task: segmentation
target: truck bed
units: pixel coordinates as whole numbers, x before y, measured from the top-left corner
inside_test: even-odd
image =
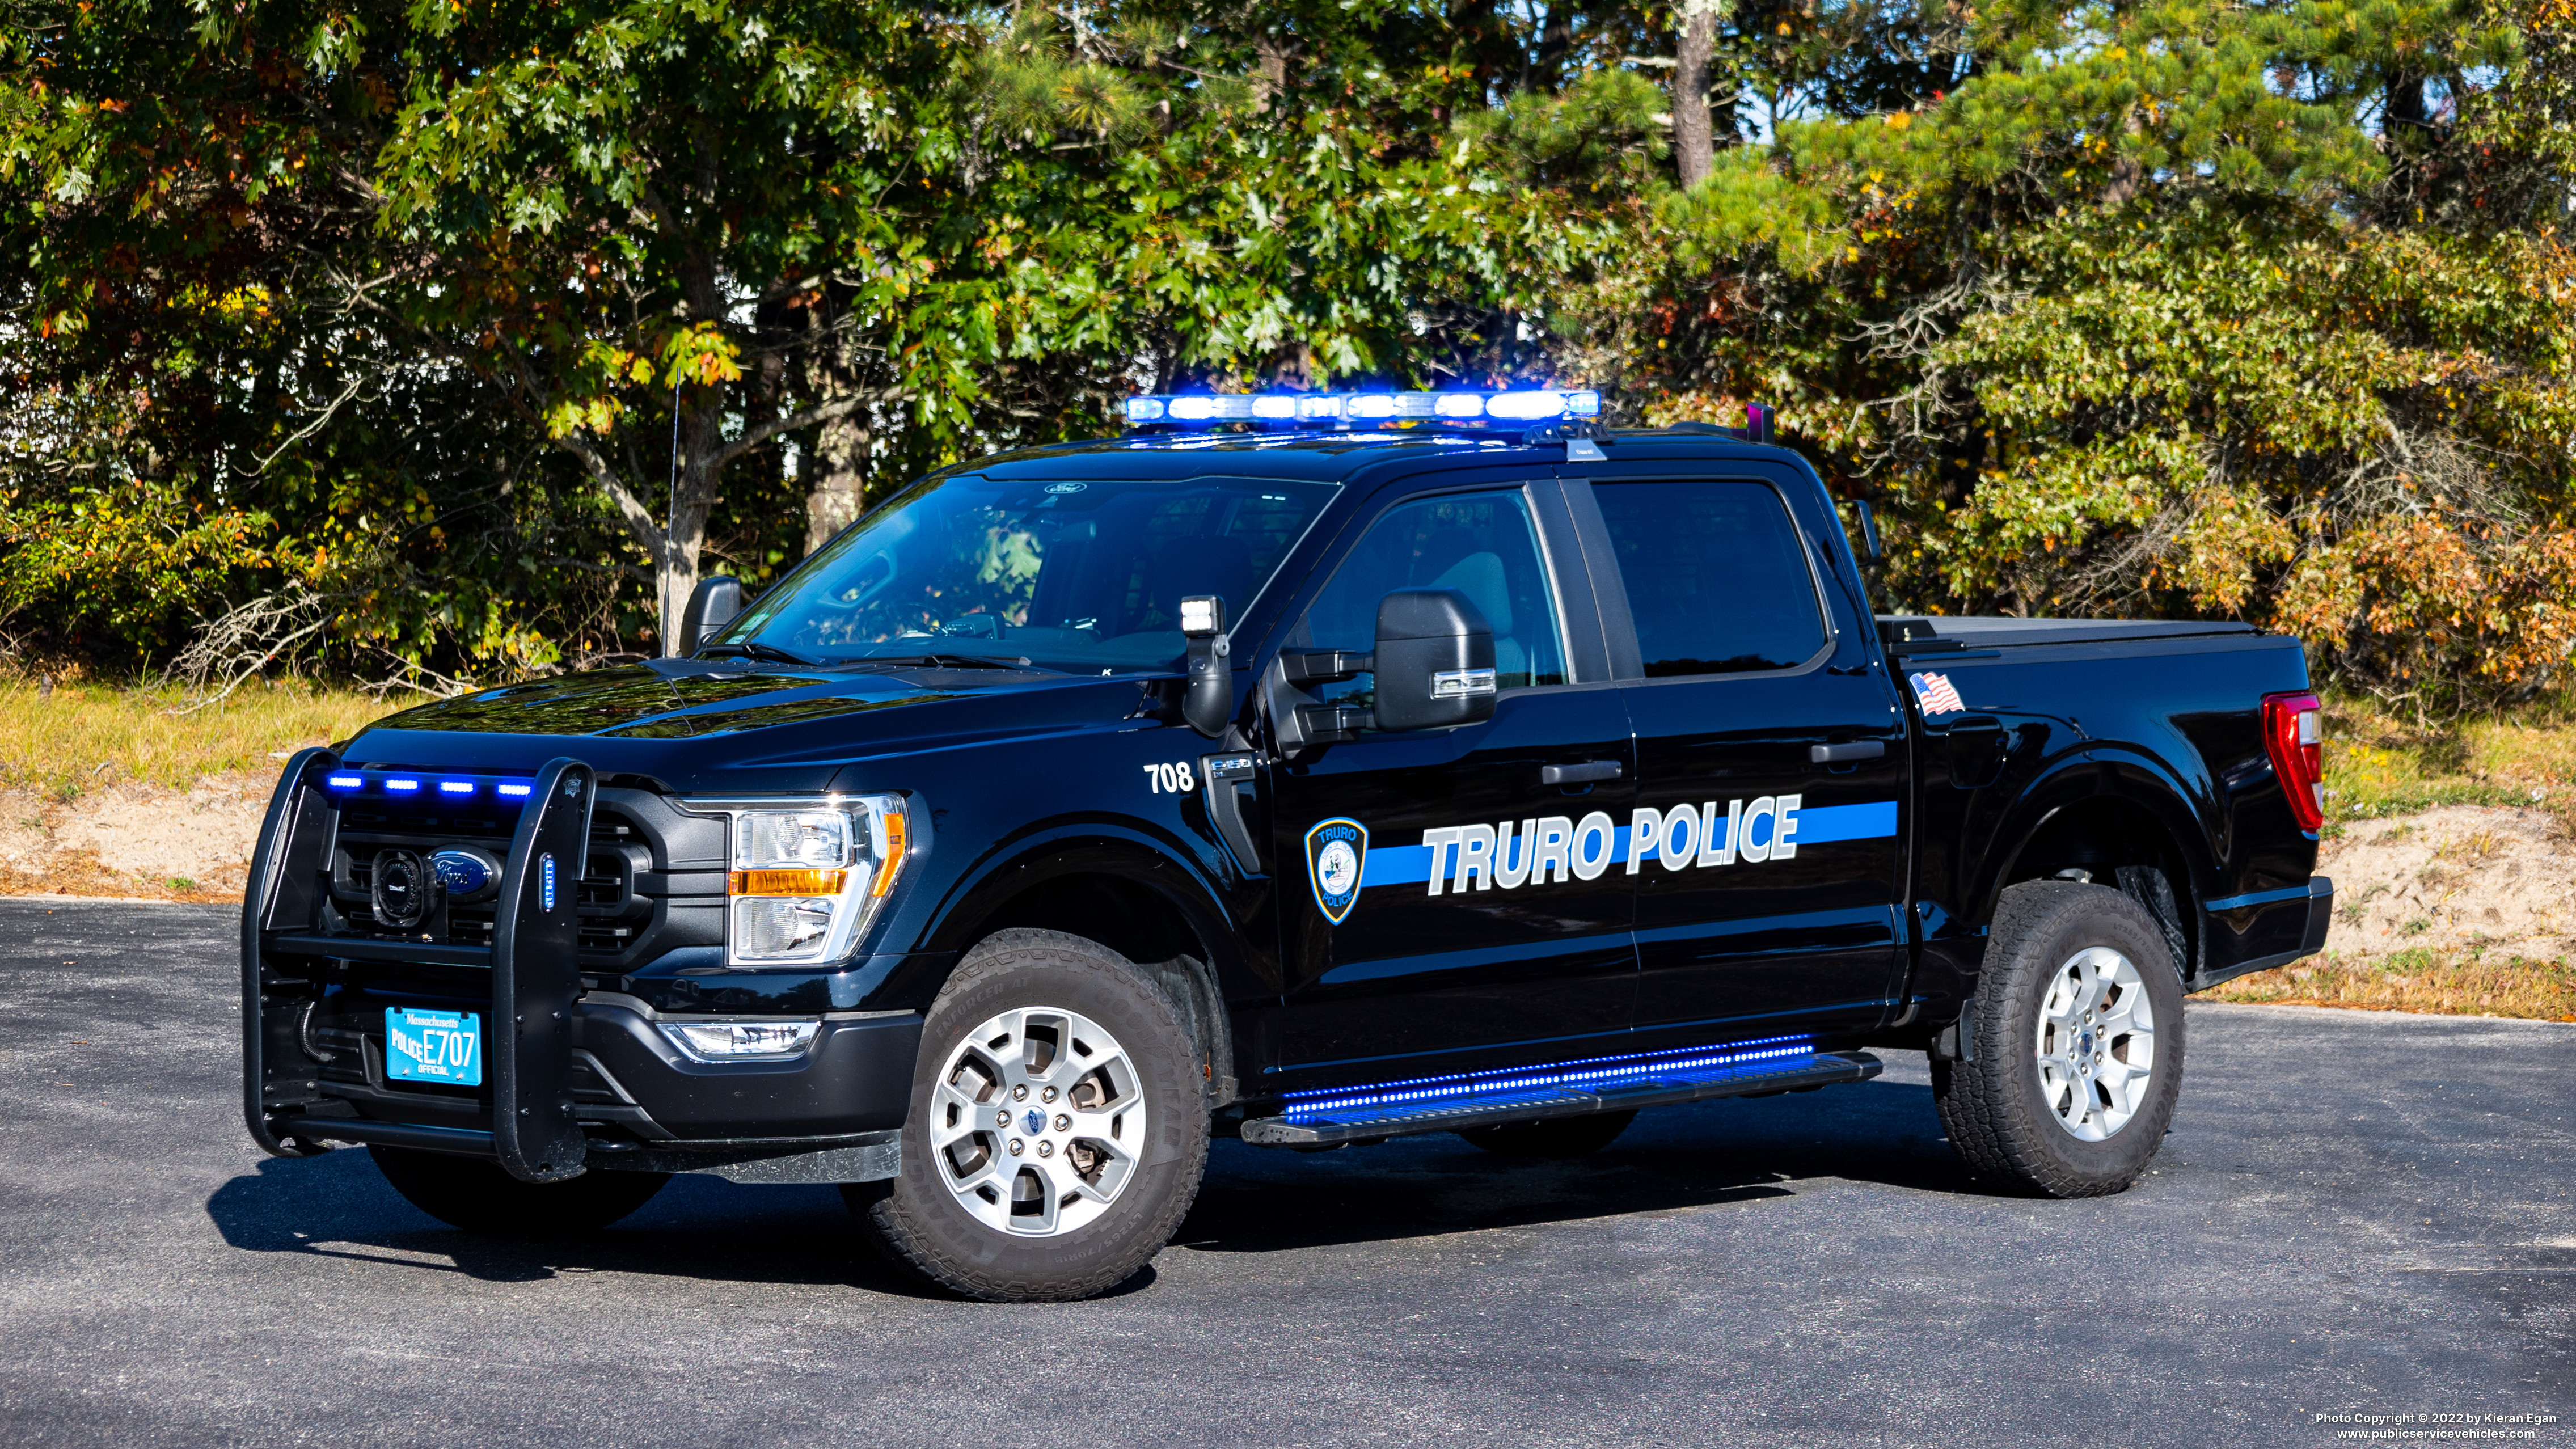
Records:
[[[1957,647],[1980,649],[2035,645],[2091,643],[2198,636],[2252,634],[2258,632],[2252,625],[2237,621],[2100,620],[2083,619],[2021,618],[1998,616],[1911,616],[1877,615],[1881,635],[1893,646],[1937,641],[1954,642]]]

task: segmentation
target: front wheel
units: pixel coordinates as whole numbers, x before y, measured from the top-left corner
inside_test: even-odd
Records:
[[[969,953],[928,1011],[897,1178],[844,1191],[881,1249],[898,1265],[951,1292],[992,1301],[1072,1300],[1096,1295],[1134,1276],[1166,1243],[1195,1197],[1209,1147],[1205,1079],[1197,1048],[1168,997],[1133,965],[1094,942],[1056,932],[1011,929],[989,938]]]
[[[532,1184],[518,1180],[494,1162],[455,1155],[371,1144],[367,1149],[383,1176],[407,1201],[429,1215],[465,1231],[486,1236],[537,1238],[578,1234],[603,1228],[642,1208],[667,1182],[668,1174],[593,1170],[562,1183]]]
[[[2123,1191],[2146,1169],[2170,1124],[2183,1072],[2184,1018],[2179,976],[2160,928],[2134,900],[2106,887],[2042,880],[2014,886],[2001,899],[1970,1017],[1961,1027],[1973,1036],[1973,1060],[1932,1062],[1934,1097],[1953,1147],[1978,1177],[2054,1197],[2098,1196]]]

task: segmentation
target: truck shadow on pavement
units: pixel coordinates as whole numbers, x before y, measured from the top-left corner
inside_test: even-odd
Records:
[[[569,1274],[614,1272],[789,1285],[846,1285],[899,1295],[923,1297],[922,1290],[880,1263],[866,1250],[838,1193],[830,1187],[739,1186],[711,1178],[677,1177],[645,1207],[604,1231],[580,1236],[522,1240],[478,1236],[447,1227],[410,1206],[382,1178],[363,1149],[341,1148],[318,1158],[266,1160],[217,1189],[205,1204],[208,1217],[230,1247],[253,1252],[302,1254],[496,1282],[536,1282]]]
[[[1939,1132],[1927,1087],[1884,1081],[1786,1097],[1719,1101],[1646,1112],[1608,1149],[1581,1159],[1549,1161],[1495,1157],[1448,1133],[1402,1138],[1378,1145],[1309,1155],[1216,1142],[1202,1191],[1173,1243],[1200,1251],[1259,1253],[1699,1208],[1797,1196],[1800,1182],[1827,1178],[1916,1192],[1976,1194]],[[228,1245],[249,1252],[302,1254],[493,1282],[537,1282],[569,1274],[611,1272],[792,1285],[846,1285],[901,1296],[933,1296],[869,1254],[836,1191],[827,1187],[742,1186],[704,1177],[678,1177],[638,1213],[599,1233],[566,1239],[500,1240],[453,1231],[409,1206],[378,1174],[363,1149],[342,1148],[315,1159],[266,1160],[211,1195],[205,1211]],[[1137,1292],[1154,1281],[1151,1267],[1115,1292]]]
[[[1379,1145],[1306,1154],[1217,1142],[1200,1195],[1175,1244],[1204,1251],[1264,1252],[1698,1208],[1794,1196],[1800,1180],[1833,1178],[1913,1191],[1978,1194],[1940,1133],[1928,1086],[1883,1082],[1773,1098],[1724,1100],[1644,1112],[1611,1146],[1586,1157],[1556,1160],[1512,1159],[1488,1153],[1449,1133],[1397,1138]]]

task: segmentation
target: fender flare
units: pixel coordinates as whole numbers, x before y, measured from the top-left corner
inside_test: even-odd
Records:
[[[1991,923],[2001,895],[2031,842],[2063,811],[2089,801],[2108,798],[2139,808],[2162,829],[2179,854],[2185,880],[2173,883],[2186,907],[2197,919],[2215,876],[2218,849],[2213,847],[2209,819],[2216,817],[2215,789],[2205,778],[2197,791],[2162,761],[2135,746],[2104,742],[2088,744],[2059,759],[2028,784],[2005,810],[1995,838],[2010,842],[2009,848],[1988,857],[1975,887],[1979,924]],[[2206,816],[2194,811],[2188,802],[2196,798],[2211,802]]]

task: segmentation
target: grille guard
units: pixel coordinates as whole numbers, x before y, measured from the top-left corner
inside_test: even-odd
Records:
[[[596,771],[579,760],[558,757],[543,767],[519,820],[505,861],[490,946],[464,946],[330,932],[322,915],[340,811],[323,778],[341,762],[334,751],[316,746],[297,753],[284,770],[263,822],[246,892],[242,925],[242,999],[245,1121],[253,1140],[273,1156],[318,1156],[332,1140],[430,1149],[495,1160],[515,1178],[536,1184],[581,1176],[588,1150],[570,1089],[572,1009],[579,992],[576,903],[597,789]],[[319,1064],[303,1050],[300,1016],[322,994],[318,966],[331,958],[488,967],[492,978],[486,1049],[490,1069],[492,1126],[488,1131],[383,1122],[314,1112],[339,1103],[319,1092]],[[540,861],[556,860],[559,885],[551,907],[543,899]]]

